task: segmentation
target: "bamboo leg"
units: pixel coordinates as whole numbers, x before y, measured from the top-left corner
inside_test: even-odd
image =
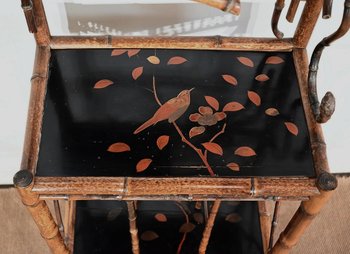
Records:
[[[17,188],[20,195],[23,203],[27,208],[34,220],[38,227],[43,238],[44,238],[53,254],[68,254],[69,252],[65,245],[62,237],[51,213],[45,201],[39,199],[39,195],[31,191],[33,186],[33,175],[27,170],[21,170],[15,175],[14,179],[14,183]]]
[[[132,248],[133,254],[138,254],[140,253],[139,246],[138,231],[136,221],[137,216],[136,215],[135,209],[135,205],[134,201],[127,201],[127,205],[128,209],[129,217],[130,231],[132,243]]]
[[[267,201],[258,201],[259,214],[260,218],[260,224],[262,237],[264,253],[267,253],[268,251],[268,247],[270,235],[271,226],[271,215],[268,210],[267,207]]]
[[[214,223],[216,216],[220,207],[221,201],[222,200],[215,200],[209,216],[208,219],[206,226],[204,230],[203,235],[199,248],[199,254],[205,254],[209,240]]]

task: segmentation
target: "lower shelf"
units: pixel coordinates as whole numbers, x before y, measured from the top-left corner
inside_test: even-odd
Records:
[[[203,221],[203,202],[148,201],[137,201],[137,220],[140,242],[140,254],[153,253],[176,253],[184,236],[180,231],[182,227],[189,231],[186,235],[180,253],[192,254],[197,253],[205,225]],[[74,253],[78,254],[87,253],[131,253],[131,241],[126,203],[122,201],[77,201],[74,249]],[[256,253],[263,253],[257,202],[222,202],[212,232],[207,250],[207,254]],[[190,224],[184,225],[187,221],[186,216]],[[208,202],[209,208],[212,203]]]

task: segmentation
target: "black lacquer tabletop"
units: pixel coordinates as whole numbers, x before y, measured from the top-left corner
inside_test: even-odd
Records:
[[[51,57],[50,72],[45,103],[39,158],[37,168],[37,176],[152,176],[156,177],[216,175],[223,176],[313,176],[314,172],[307,128],[293,61],[292,53],[182,50],[159,50],[148,49],[136,50],[80,49],[76,50],[54,50]]]

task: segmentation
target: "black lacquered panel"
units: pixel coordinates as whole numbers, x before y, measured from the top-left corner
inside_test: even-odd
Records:
[[[175,253],[180,249],[180,253],[192,254],[197,253],[205,226],[202,202],[149,201],[137,201],[137,222],[139,233],[140,253],[145,254],[150,253],[154,254]],[[77,216],[74,249],[74,254],[97,253],[131,253],[131,238],[129,233],[126,203],[117,201],[77,201]],[[212,232],[206,254],[244,254],[248,253],[253,254],[263,253],[260,232],[258,210],[256,202],[222,202]],[[209,207],[213,204],[209,201]]]
[[[37,175],[46,176],[196,176],[204,175],[237,176],[313,176],[314,172],[308,134],[293,61],[291,53],[176,50],[144,50],[114,51],[107,49],[81,50],[54,50],[52,54],[50,73],[46,98]]]

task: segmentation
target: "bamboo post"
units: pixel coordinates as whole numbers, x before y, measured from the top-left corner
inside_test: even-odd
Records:
[[[259,214],[260,220],[260,225],[262,238],[263,244],[264,253],[266,254],[268,251],[268,247],[270,235],[271,227],[271,215],[267,207],[267,201],[258,201]]]
[[[275,205],[273,217],[273,221],[272,219],[270,234],[269,245],[268,250],[272,249],[274,241],[274,236],[275,230],[277,226],[278,222],[278,218],[280,206],[280,202],[276,200]]]
[[[138,254],[140,253],[139,246],[138,232],[136,220],[137,216],[136,217],[135,206],[134,201],[127,201],[127,205],[129,217],[128,217],[129,219],[130,231],[132,243],[132,248],[133,254]]]
[[[208,219],[206,226],[204,230],[203,235],[199,248],[199,254],[205,254],[212,230],[215,220],[217,214],[220,207],[221,201],[222,200],[215,200],[209,216]]]
[[[298,8],[301,0],[291,0],[291,1],[286,17],[287,21],[291,23],[293,22]]]
[[[20,170],[14,177],[14,184],[18,191],[21,197],[23,203],[27,208],[36,224],[37,225],[42,236],[48,245],[53,254],[68,254],[69,252],[65,245],[62,237],[51,213],[45,201],[39,199],[39,195],[31,191],[33,186],[34,180],[33,174],[27,170]]]
[[[60,205],[58,200],[54,200],[53,203],[54,203],[54,207],[56,219],[58,226],[60,232],[63,237],[64,235],[64,225],[63,225],[61,212]]]
[[[71,253],[73,253],[74,247],[74,237],[75,229],[76,209],[76,201],[70,200],[68,200],[65,208],[65,226],[64,224],[65,232],[65,236],[64,240],[66,245],[70,252]]]
[[[32,0],[32,6],[34,13],[34,20],[36,31],[34,34],[35,39],[37,43],[37,45],[42,46],[48,46],[50,43],[50,33],[43,4],[41,0]]]
[[[272,30],[274,34],[278,39],[282,39],[284,36],[284,34],[278,29],[278,25],[281,13],[283,9],[285,4],[285,0],[277,0],[275,4],[275,5],[272,18],[271,20],[271,24]]]

